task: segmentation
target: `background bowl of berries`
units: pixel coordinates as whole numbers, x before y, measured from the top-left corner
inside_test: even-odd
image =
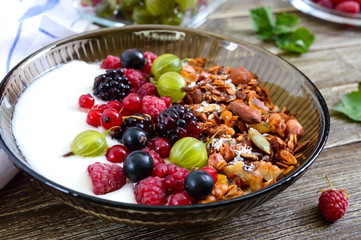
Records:
[[[34,53],[13,68],[1,83],[0,128],[2,146],[16,166],[53,196],[80,211],[115,222],[133,225],[166,227],[205,224],[239,216],[269,200],[299,179],[315,160],[325,145],[329,130],[329,113],[323,97],[311,81],[293,66],[271,53],[254,45],[215,34],[187,28],[157,25],[136,25],[98,30],[67,38]]]
[[[344,24],[350,26],[361,26],[361,20],[360,7],[361,1],[357,0],[290,0],[290,3],[296,8],[301,11],[305,13],[324,20],[340,24]]]

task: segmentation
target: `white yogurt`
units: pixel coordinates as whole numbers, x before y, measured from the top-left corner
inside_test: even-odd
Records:
[[[105,71],[95,64],[89,64],[79,61],[73,61],[65,64],[40,77],[33,82],[29,86],[20,97],[16,105],[12,122],[13,132],[19,147],[23,154],[34,170],[45,177],[66,187],[86,194],[102,198],[121,202],[132,203],[136,203],[133,191],[132,184],[128,183],[119,190],[103,195],[95,195],[92,191],[92,185],[91,180],[87,172],[87,167],[91,164],[97,162],[111,163],[104,156],[92,158],[85,158],[77,156],[73,156],[64,158],[62,155],[70,151],[70,144],[77,134],[85,130],[92,129],[101,132],[105,131],[101,128],[94,128],[86,123],[87,113],[78,106],[78,99],[83,94],[92,93],[92,89],[94,78]],[[107,136],[106,139],[109,146],[120,143]]]

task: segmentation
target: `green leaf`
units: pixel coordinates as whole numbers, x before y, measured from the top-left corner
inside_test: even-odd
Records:
[[[275,22],[273,17],[271,8],[269,7],[260,7],[262,8],[251,9],[250,12],[250,16],[253,22],[253,27],[260,39],[265,40],[272,38],[274,35],[273,30],[275,26]]]
[[[313,42],[315,38],[315,36],[307,29],[303,27],[298,27],[294,32],[283,34],[278,35],[276,38],[276,45],[280,48],[287,51],[291,52],[302,53],[308,52],[309,48]]]
[[[275,35],[278,35],[292,32],[291,28],[285,25],[277,25],[276,27],[275,25],[274,31],[273,29]]]
[[[297,25],[299,21],[299,19],[297,15],[283,12],[282,12],[278,14],[277,13],[276,20],[276,25],[279,26],[283,25],[288,27],[292,27]]]
[[[354,91],[347,94],[343,97],[342,96],[340,103],[333,109],[336,111],[342,113],[346,115],[351,119],[357,121],[361,121],[361,81],[358,85],[358,91]]]

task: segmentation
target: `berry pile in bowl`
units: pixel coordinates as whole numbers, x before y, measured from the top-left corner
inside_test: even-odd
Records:
[[[12,70],[2,83],[1,138],[4,148],[15,164],[46,190],[65,203],[87,213],[116,222],[146,226],[173,226],[210,223],[225,218],[235,217],[273,197],[297,180],[316,158],[322,149],[327,138],[329,123],[327,108],[322,97],[310,80],[292,66],[268,52],[250,44],[229,39],[210,33],[176,27],[152,26],[133,26],[120,29],[103,29],[66,39],[29,57]]]
[[[349,26],[361,26],[361,20],[360,7],[361,1],[357,0],[290,0],[290,3],[296,8],[301,11],[305,13],[313,16],[317,18],[325,20],[331,22],[342,24]]]

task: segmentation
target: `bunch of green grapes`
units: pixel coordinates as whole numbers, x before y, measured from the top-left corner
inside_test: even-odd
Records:
[[[191,9],[196,7],[198,0],[110,0],[106,1],[92,0],[82,0],[84,4],[95,6],[98,16],[105,18],[112,18],[132,21],[137,24],[156,24],[177,25],[181,25],[186,10]]]

